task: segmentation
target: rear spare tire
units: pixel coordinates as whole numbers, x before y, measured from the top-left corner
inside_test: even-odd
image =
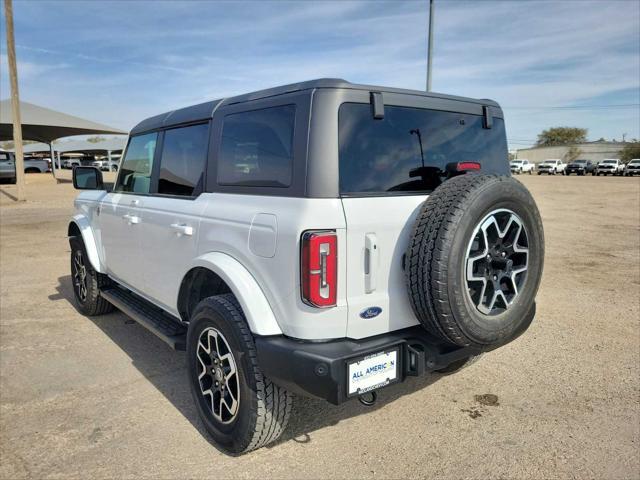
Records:
[[[466,174],[449,180],[436,189],[424,203],[414,225],[406,256],[405,274],[411,305],[416,316],[429,332],[454,345],[485,347],[495,346],[514,338],[528,327],[535,311],[533,307],[543,268],[544,242],[542,222],[536,205],[529,191],[513,177]]]

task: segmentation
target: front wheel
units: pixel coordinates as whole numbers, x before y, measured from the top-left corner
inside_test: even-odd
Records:
[[[71,269],[73,290],[77,308],[83,314],[89,316],[93,316],[105,314],[110,312],[115,308],[111,304],[100,295],[100,289],[110,281],[107,277],[95,271],[89,262],[84,243],[80,237],[72,237],[69,239],[71,250]]]
[[[264,377],[258,365],[255,343],[238,302],[231,293],[206,298],[197,305],[190,323],[187,338],[188,372],[192,395],[198,411],[206,429],[220,447],[234,454],[247,452],[261,447],[276,440],[286,427],[292,407],[293,395]]]

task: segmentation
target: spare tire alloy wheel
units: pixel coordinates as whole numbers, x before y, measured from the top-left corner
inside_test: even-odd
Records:
[[[480,312],[486,315],[497,315],[505,311],[515,300],[525,280],[529,253],[526,230],[520,217],[509,209],[499,209],[489,213],[477,226],[467,249],[466,262],[466,274],[467,290],[473,303]]]
[[[444,182],[425,201],[416,219],[406,254],[405,275],[411,306],[417,318],[429,332],[446,342],[458,346],[472,346],[482,350],[487,350],[510,341],[525,330],[531,322],[535,313],[535,298],[542,274],[544,254],[544,238],[542,224],[536,204],[526,187],[510,176],[466,174]]]
[[[228,343],[223,334],[213,327],[209,327],[202,332],[199,339],[197,349],[197,356],[200,368],[198,378],[201,392],[210,407],[210,412],[216,420],[223,424],[229,424],[234,420],[238,412],[240,397],[240,390],[236,362]]]

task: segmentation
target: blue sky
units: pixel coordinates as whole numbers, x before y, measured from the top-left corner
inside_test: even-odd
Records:
[[[320,77],[339,77],[350,81],[407,88],[424,89],[428,1],[275,1],[271,2],[35,1],[13,0],[21,99],[128,130],[146,116],[199,102],[276,85]],[[510,147],[516,148],[531,144],[542,129],[562,125],[589,128],[589,138],[640,138],[640,1],[470,1],[436,0],[433,91],[497,100],[504,106]],[[0,50],[0,98],[9,97],[4,22],[3,17]]]

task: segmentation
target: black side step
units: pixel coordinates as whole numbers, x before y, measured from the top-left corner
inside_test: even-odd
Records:
[[[117,286],[111,286],[101,290],[100,295],[124,313],[157,336],[176,350],[184,351],[186,348],[186,334],[187,328],[172,316],[133,293]]]

